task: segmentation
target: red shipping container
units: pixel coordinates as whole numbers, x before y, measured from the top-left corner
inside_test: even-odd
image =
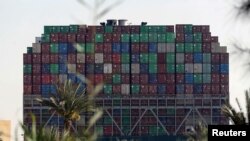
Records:
[[[202,43],[202,49],[204,53],[210,53],[211,51],[211,43]]]
[[[103,77],[104,83],[107,84],[111,84],[112,82],[112,77],[113,79],[112,74],[104,74]]]
[[[67,41],[67,34],[63,33],[59,33],[58,36],[58,41],[61,42],[62,42],[66,43]]]
[[[106,53],[112,53],[112,47],[111,43],[104,43],[103,46],[104,44],[103,48],[103,52]]]
[[[112,61],[112,54],[105,54],[104,52],[103,59],[104,63],[111,63]]]
[[[104,126],[103,129],[104,135],[112,135],[112,126]]]
[[[33,74],[40,74],[41,72],[41,65],[39,64],[33,64],[32,66],[32,70]]]
[[[210,30],[209,25],[204,25],[202,26],[201,27],[201,32],[204,33],[209,33]]]
[[[184,33],[184,25],[177,24],[176,27],[176,33]]]
[[[33,63],[39,63],[37,64],[41,63],[41,54],[32,54],[32,57]],[[24,63],[25,63],[25,62],[24,61]]]
[[[157,94],[157,85],[150,84],[149,86],[148,84],[148,88],[149,94]]]
[[[158,73],[166,73],[166,65],[164,64],[158,64],[158,70],[157,68]]]
[[[23,75],[23,80],[25,85],[29,85],[32,84],[32,75]]]
[[[40,74],[36,75],[33,74],[33,79],[32,77],[33,81],[33,84],[38,85],[42,84],[41,83],[41,75]]]
[[[24,88],[24,94],[31,94],[32,92],[32,85],[24,85],[23,90]]]
[[[50,44],[48,43],[42,43],[41,48],[42,53],[45,54],[49,54],[50,52]]]
[[[140,110],[138,109],[131,109],[131,116],[139,116],[140,114]]]
[[[116,33],[121,33],[122,31],[122,30],[121,26],[113,26],[113,32]]]
[[[168,85],[167,86],[167,92],[166,90],[167,94],[175,94],[175,85],[174,84],[170,84]]]
[[[23,60],[24,64],[31,64],[32,62],[32,55],[30,54],[23,54]]]
[[[166,84],[167,80],[167,78],[166,74],[158,74],[158,80],[157,78],[158,83],[162,84]]]
[[[134,53],[140,53],[140,47],[139,43],[131,43],[131,52]]]
[[[130,26],[130,32],[131,34],[140,33],[140,26],[134,25],[132,26]]]
[[[41,76],[42,80],[42,84],[50,84],[51,80],[50,82],[50,75],[44,74]]]
[[[112,39],[113,42],[120,42],[121,40],[121,34],[119,33],[114,33]]]
[[[193,33],[201,32],[201,26],[199,25],[193,25]]]
[[[146,43],[141,43],[140,46],[140,52],[143,53],[148,53],[148,44]]]
[[[79,25],[78,30],[79,33],[87,33],[87,26],[85,25]]]
[[[149,131],[148,126],[141,126],[141,134],[144,135],[148,135]]]
[[[131,80],[132,84],[139,84],[140,80],[140,78],[139,74],[132,74],[131,76]]]
[[[121,65],[119,64],[113,64],[112,67],[112,72],[115,73],[121,73]]]
[[[85,55],[86,63],[92,63],[90,64],[94,63],[95,59],[95,55],[93,54],[87,54]]]
[[[218,53],[212,53],[211,56],[211,62],[214,63],[220,63],[220,54]]]
[[[58,42],[59,39],[58,34],[54,33],[53,33],[51,34],[50,35],[50,41],[54,43],[57,42]]]
[[[72,33],[70,33],[66,36],[68,36],[67,39],[69,43],[73,43],[76,42],[76,34]]]
[[[193,54],[191,53],[185,53],[185,63],[193,63]]]
[[[85,34],[79,33],[81,34],[77,34],[76,37],[76,39],[78,43],[85,43]]]
[[[121,62],[121,55],[117,53],[113,53],[112,56],[112,62],[115,63],[120,64]]]
[[[166,32],[174,32],[174,26],[172,25],[167,25],[166,28]]]
[[[68,54],[67,59],[68,57],[68,63],[75,64],[76,62],[76,55],[74,54]],[[90,54],[85,55],[88,56]],[[94,56],[93,54],[92,56]],[[87,58],[87,57],[86,56],[86,58]],[[94,60],[94,59],[93,58],[93,60]],[[93,63],[93,62],[92,61],[92,63]]]
[[[227,64],[229,63],[229,54],[227,53],[221,53],[220,56],[220,63]]]
[[[139,106],[140,102],[139,100],[132,99],[131,101],[131,105],[134,106]],[[139,113],[138,112],[138,114],[139,114]]]
[[[158,64],[165,63],[166,63],[166,58],[164,57],[166,57],[165,53],[158,53],[157,56],[157,60]]]
[[[57,64],[59,60],[59,55],[57,54],[50,54],[50,63],[52,63]]]
[[[220,74],[220,82],[223,84],[228,84],[229,82],[229,75],[227,74]]]
[[[175,74],[167,74],[167,84],[174,84],[175,82]]]
[[[202,36],[202,41],[205,42],[211,42],[211,33],[204,33]]]
[[[203,93],[206,94],[211,94],[211,85],[209,84],[203,84]]]
[[[41,92],[41,85],[32,85],[32,93],[35,94],[40,94]]]
[[[148,74],[140,74],[140,84],[148,84]]]
[[[103,74],[95,74],[95,84],[98,84],[103,83]]]
[[[223,84],[220,85],[220,90],[222,95],[228,95],[229,93],[229,85]]]
[[[76,67],[76,71],[81,74],[84,74],[85,72],[85,64],[80,63],[82,64],[77,64]]]
[[[124,84],[129,84],[130,82],[130,75],[128,74],[121,74],[121,82]]]
[[[191,84],[185,84],[185,94],[193,94],[193,85]]]
[[[211,93],[214,94],[219,94],[220,92],[220,85],[216,84],[211,84]]]
[[[50,75],[50,78],[51,84],[55,84],[54,85],[58,83],[59,81],[59,76],[57,75]]]
[[[122,33],[126,33],[126,34],[130,33],[130,27],[128,26],[121,26]]]
[[[218,42],[218,36],[211,36],[211,42],[219,43]]]
[[[184,38],[185,37],[183,33],[176,33],[176,42],[184,42],[185,41]]]
[[[85,41],[88,42],[94,42],[95,40],[95,34],[91,33],[89,33],[85,35]]]
[[[95,53],[103,53],[103,44],[101,43],[96,43],[95,46]]]
[[[116,94],[121,94],[121,85],[113,85],[112,89],[113,87],[113,93]]]
[[[105,33],[104,36],[104,42],[108,43],[112,42],[112,34],[110,33]]]
[[[95,34],[96,32],[96,26],[88,26],[87,29],[86,29],[88,34]]]
[[[42,63],[45,64],[50,63],[50,55],[48,54],[42,54]]]
[[[221,83],[220,82],[220,74],[211,74],[211,82],[215,84]]]
[[[177,84],[181,84],[184,83],[184,74],[176,74],[176,82]]]

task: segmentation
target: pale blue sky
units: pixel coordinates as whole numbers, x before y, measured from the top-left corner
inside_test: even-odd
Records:
[[[0,75],[0,119],[12,119],[12,128],[15,129],[18,119],[22,118],[22,65],[22,54],[26,51],[26,47],[31,45],[35,40],[35,37],[41,35],[43,30],[43,25],[64,25],[84,23],[91,24],[91,14],[74,0],[0,0],[0,16],[1,20],[0,25],[1,29],[0,34],[0,64],[1,68]],[[126,19],[131,23],[136,24],[140,24],[141,21],[146,21],[150,24],[181,24],[185,23],[192,24],[209,24],[211,29],[212,35],[218,35],[221,45],[229,46],[229,50],[231,49],[230,44],[232,40],[237,39],[249,44],[246,39],[248,38],[249,27],[247,27],[247,22],[242,24],[235,21],[233,14],[235,13],[231,2],[227,0],[125,0],[122,4],[113,10],[100,20],[100,22],[106,20],[107,18]],[[232,101],[236,97],[243,98],[245,89],[249,87],[247,79],[241,80],[243,76],[241,69],[243,69],[241,65],[237,64],[241,60],[230,60],[230,96]],[[115,0],[108,0],[109,4]],[[88,0],[87,1],[92,2],[92,0]]]

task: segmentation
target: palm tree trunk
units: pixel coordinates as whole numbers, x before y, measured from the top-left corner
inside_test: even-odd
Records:
[[[65,119],[64,122],[64,129],[66,132],[70,132],[71,127],[72,125],[72,121],[68,119]]]

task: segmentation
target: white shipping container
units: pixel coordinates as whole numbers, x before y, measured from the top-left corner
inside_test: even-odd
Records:
[[[130,64],[122,64],[121,67],[121,72],[124,73],[130,73]]]
[[[176,53],[176,63],[184,63],[184,53]]]
[[[67,64],[68,68],[68,73],[76,73],[76,64]]]
[[[112,64],[104,64],[104,70],[103,68],[104,72],[105,73],[112,73]]]
[[[211,43],[211,52],[214,53],[219,53],[220,51],[220,44],[218,43]]]
[[[197,64],[199,63],[195,64],[194,63],[194,68],[193,72],[196,73],[202,73],[202,64]]]
[[[59,81],[60,83],[64,83],[67,79],[67,75],[65,74],[59,74]]]
[[[32,52],[35,53],[41,53],[41,44],[39,43],[33,43],[32,46],[33,47]]]
[[[167,48],[166,43],[158,43],[158,53],[166,53],[167,52]]]
[[[83,53],[77,53],[77,63],[85,63],[85,54]]]
[[[41,37],[35,37],[35,43],[41,43]]]
[[[130,93],[130,85],[128,84],[122,84],[121,87],[121,93],[124,95],[129,95]]]
[[[185,73],[193,73],[193,64],[185,64]]]
[[[167,52],[175,52],[175,43],[167,43],[166,47],[167,45]]]
[[[103,53],[96,53],[95,56],[95,63],[103,63]]]
[[[140,64],[131,64],[131,73],[140,73]]]
[[[225,46],[221,46],[220,49],[220,53],[227,53],[227,47]]]

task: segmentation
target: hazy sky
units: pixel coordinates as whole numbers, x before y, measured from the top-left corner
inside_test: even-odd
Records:
[[[74,0],[0,0],[0,28],[0,69],[0,119],[8,119],[12,120],[12,130],[16,127],[17,121],[22,118],[22,95],[23,91],[22,87],[23,81],[23,74],[22,70],[23,66],[22,56],[26,51],[26,47],[31,45],[35,40],[35,37],[42,34],[44,25],[64,25],[85,23],[86,24],[91,24],[91,13]],[[100,22],[106,20],[107,18],[126,19],[133,24],[139,24],[143,21],[147,21],[150,24],[181,24],[185,23],[190,24],[209,24],[213,36],[218,34],[220,43],[227,46],[229,51],[233,48],[229,45],[236,40],[248,44],[247,39],[250,28],[246,26],[248,21],[244,20],[245,23],[237,22],[236,20],[244,21],[243,20],[235,18],[235,10],[233,7],[233,3],[227,0],[125,0],[122,4],[115,8],[104,17],[100,19]],[[230,98],[234,101],[235,97],[244,98],[244,90],[248,88],[250,84],[244,76],[243,73],[242,61],[236,57],[231,56],[230,63]],[[116,0],[107,0],[110,4]],[[86,0],[90,2],[94,0]]]

